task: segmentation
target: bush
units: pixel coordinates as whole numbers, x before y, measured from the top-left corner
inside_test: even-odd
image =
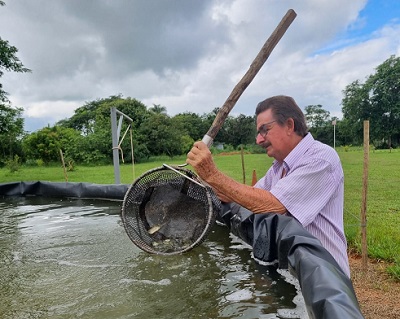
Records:
[[[343,148],[345,152],[348,152],[350,149],[352,145],[344,145]]]
[[[140,163],[144,162],[150,158],[150,153],[146,145],[142,144],[139,144],[134,147],[134,159],[135,163]]]
[[[75,164],[74,160],[70,158],[66,158],[65,161],[66,170],[69,171],[75,171]]]
[[[37,166],[40,167],[42,167],[44,165],[44,161],[42,159],[38,159],[35,161]]]
[[[21,165],[19,156],[17,155],[15,155],[14,158],[7,161],[6,162],[6,167],[11,171],[9,172],[13,173],[19,170]]]

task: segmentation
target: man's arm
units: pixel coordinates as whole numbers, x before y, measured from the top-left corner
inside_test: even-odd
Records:
[[[202,179],[212,187],[220,198],[224,201],[232,201],[242,206],[255,213],[269,212],[284,213],[287,211],[286,209],[280,201],[268,191],[242,184],[234,180],[217,169],[212,157],[211,153],[206,145],[202,142],[196,142],[191,150],[188,154],[187,163],[191,165]]]

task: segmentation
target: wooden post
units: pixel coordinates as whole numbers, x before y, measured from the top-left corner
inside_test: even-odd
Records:
[[[66,182],[68,182],[68,178],[66,170],[64,158],[62,150],[60,148],[60,154],[63,167],[64,174]]]
[[[336,149],[336,138],[335,129],[337,122],[335,119],[333,122],[332,120],[333,130],[333,148]]]
[[[368,176],[369,154],[369,122],[367,119],[364,123],[364,156],[363,179],[362,201],[361,210],[361,242],[362,262],[363,270],[367,271],[368,265],[368,259],[367,236],[367,202],[368,180]]]
[[[244,157],[243,145],[241,145],[241,156],[242,168],[243,180],[243,184],[246,184],[245,172]]]
[[[133,178],[134,181],[135,179],[135,173],[134,156],[134,150],[133,139],[133,135],[132,131],[133,133],[132,125],[130,125],[130,135],[131,151],[132,168]]]
[[[253,170],[252,181],[251,187],[252,186],[254,186],[257,182],[256,170]]]

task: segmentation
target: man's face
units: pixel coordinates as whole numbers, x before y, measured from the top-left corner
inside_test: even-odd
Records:
[[[283,161],[288,153],[286,140],[287,136],[287,130],[286,126],[281,126],[276,122],[270,109],[269,109],[257,115],[257,132],[256,143],[265,149],[268,156],[274,158],[279,161]]]

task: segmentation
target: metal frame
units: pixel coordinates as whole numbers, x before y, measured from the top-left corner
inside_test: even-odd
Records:
[[[123,118],[127,119],[131,124],[133,121],[130,117],[125,114],[114,107],[111,107],[111,120],[112,140],[113,158],[114,172],[115,180],[115,184],[120,184],[120,179],[119,156],[119,152],[118,150],[120,134],[121,131]],[[118,127],[117,124],[117,114],[121,115],[120,116],[118,120]]]

